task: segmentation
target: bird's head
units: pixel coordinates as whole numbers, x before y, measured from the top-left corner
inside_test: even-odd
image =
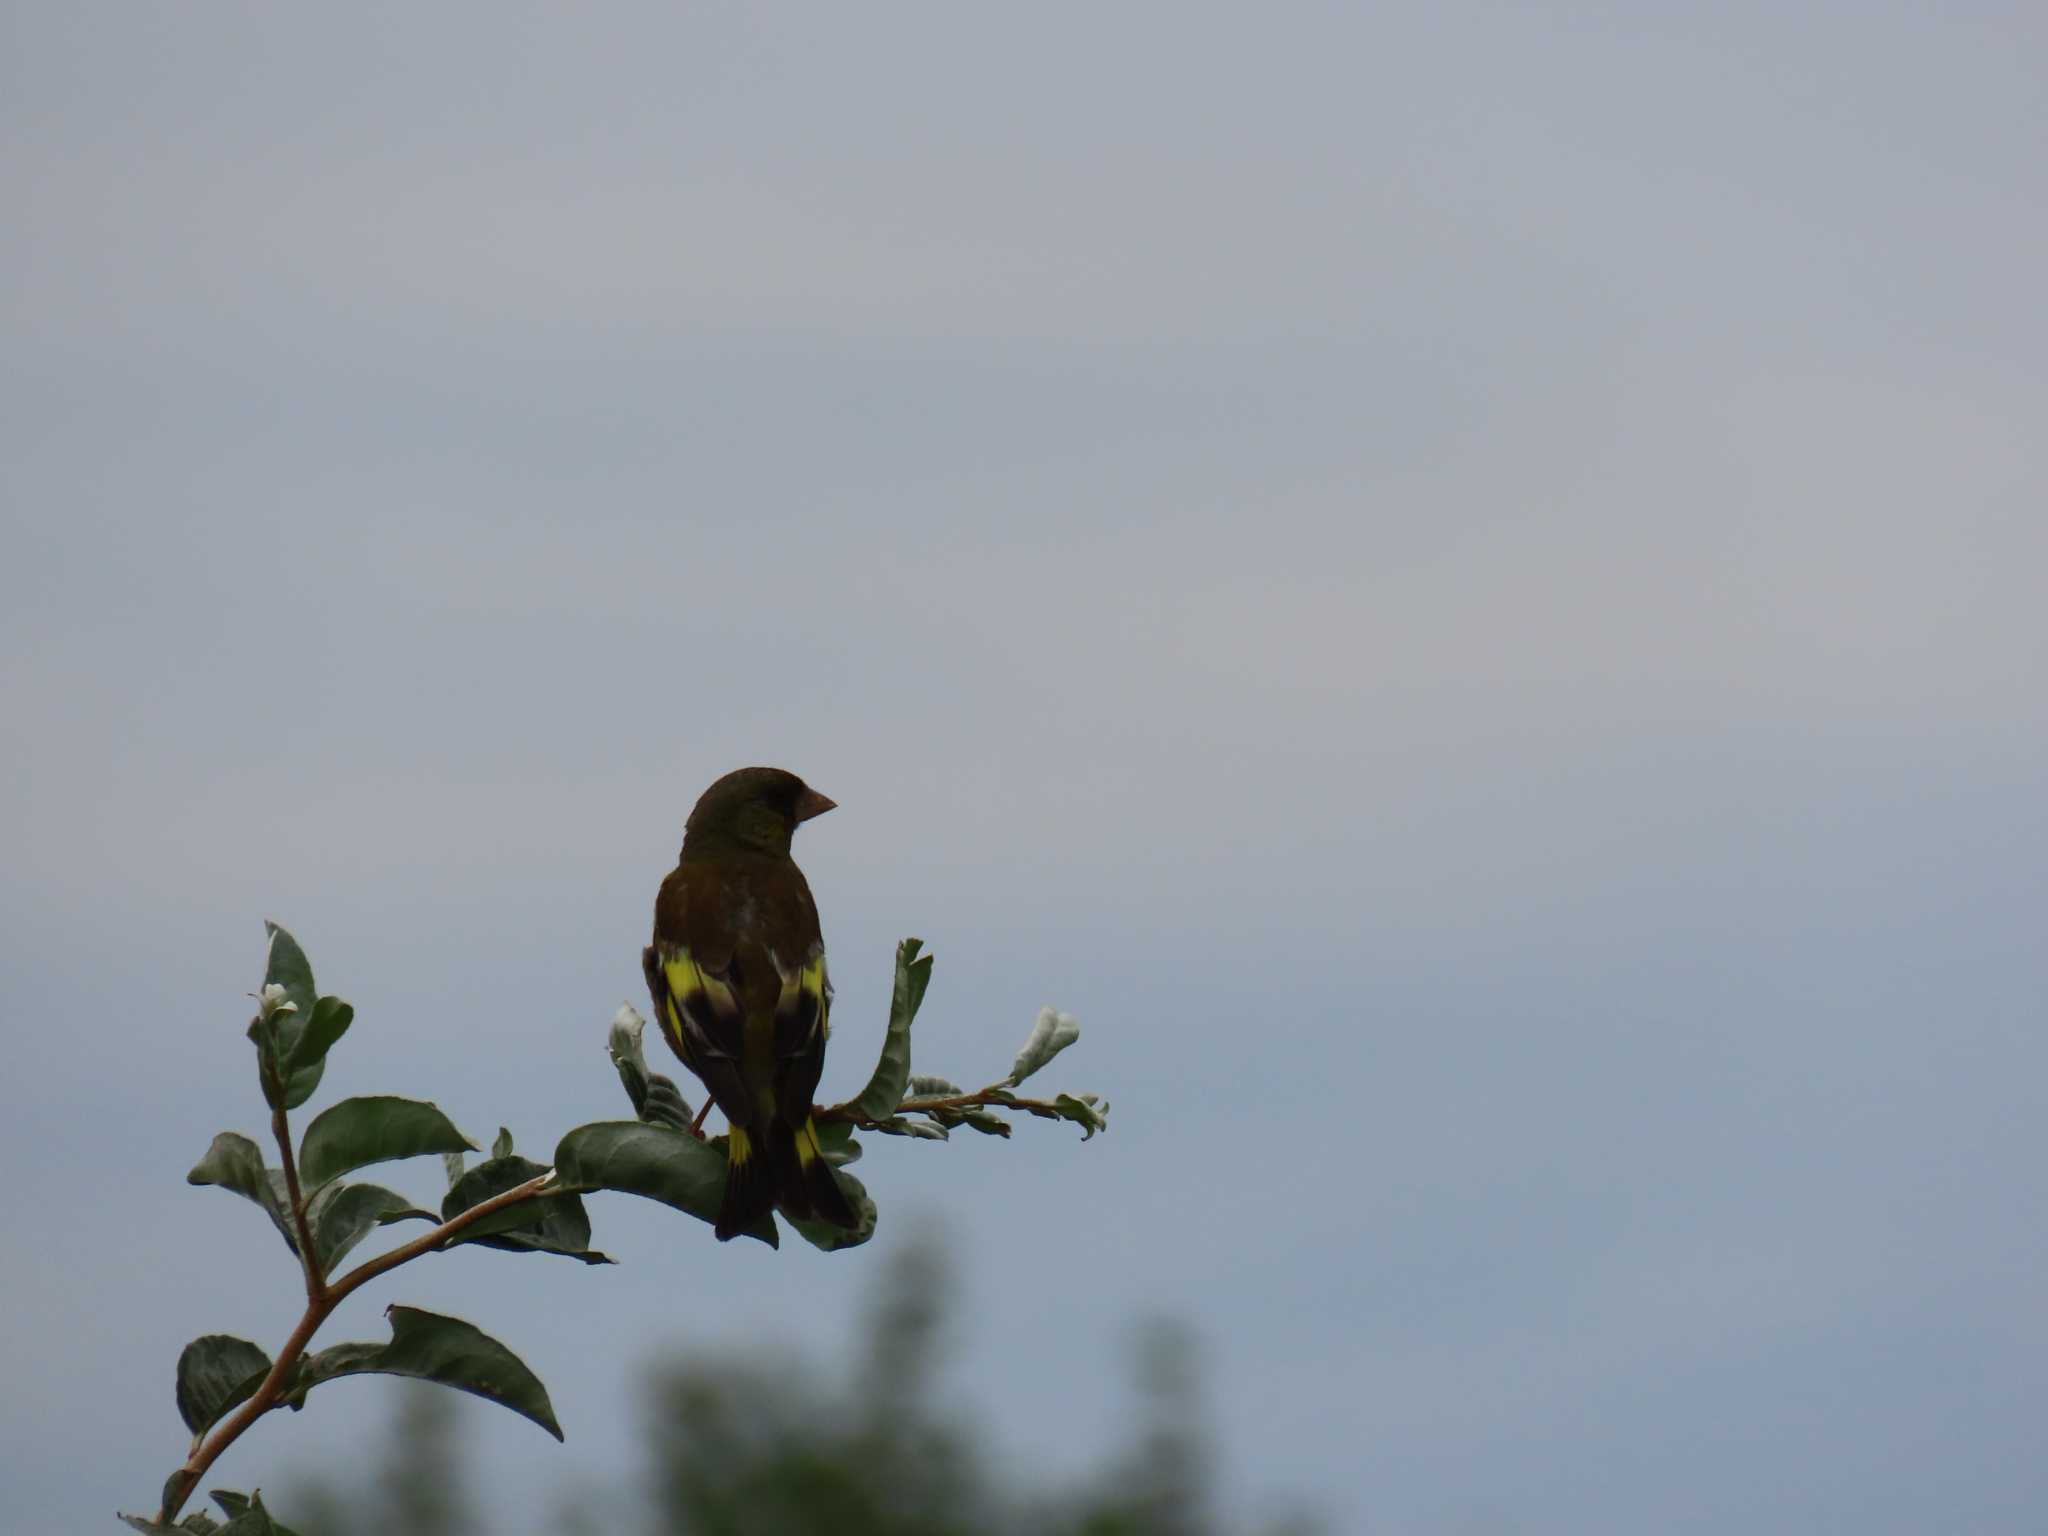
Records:
[[[834,808],[835,802],[810,788],[795,774],[772,767],[748,767],[724,775],[703,792],[686,822],[685,850],[734,847],[763,852],[788,854],[796,825]]]

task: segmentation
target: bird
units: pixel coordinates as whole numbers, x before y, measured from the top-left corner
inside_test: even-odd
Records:
[[[808,884],[790,852],[796,826],[836,807],[794,773],[771,767],[747,767],[725,774],[704,790],[687,819],[678,863],[662,882],[655,902],[652,941],[643,952],[643,968],[662,1033],[680,1060],[700,1079],[727,1121],[727,1182],[714,1228],[718,1240],[727,1241],[754,1226],[776,1205],[786,1214],[854,1230],[860,1221],[820,1144],[812,1108],[829,1032],[830,989],[818,912]]]

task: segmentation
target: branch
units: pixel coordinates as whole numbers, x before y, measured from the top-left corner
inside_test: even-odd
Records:
[[[931,1111],[964,1111],[978,1108],[1013,1109],[1043,1117],[1063,1117],[1053,1101],[1021,1098],[1013,1095],[1003,1083],[976,1091],[948,1097],[904,1100],[889,1116],[876,1118],[863,1115],[852,1100],[819,1111],[819,1119],[848,1123],[861,1128],[875,1129],[885,1121],[910,1113],[927,1113]]]
[[[278,1405],[313,1335],[341,1302],[364,1284],[425,1253],[441,1248],[471,1225],[519,1201],[539,1195],[554,1176],[552,1168],[530,1180],[470,1207],[418,1238],[355,1268],[340,1280],[309,1295],[306,1308],[256,1392],[202,1444],[196,1447],[178,1474],[174,1474],[175,1492],[167,1485],[165,1504],[157,1517],[157,1524],[169,1527],[193,1489],[218,1457],[265,1413]],[[285,1166],[294,1186],[293,1199],[297,1208],[296,1180],[287,1150]],[[304,1230],[303,1212],[299,1212],[300,1230]]]

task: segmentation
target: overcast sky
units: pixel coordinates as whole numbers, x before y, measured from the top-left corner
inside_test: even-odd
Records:
[[[273,915],[359,1012],[325,1092],[412,1092],[544,1159],[561,1130],[624,1107],[602,1049],[695,792],[740,763],[786,764],[842,805],[799,837],[839,984],[827,1095],[854,1091],[873,1060],[894,940],[915,932],[938,954],[917,1062],[960,1080],[998,1076],[1043,1002],[1078,1013],[1085,1035],[1045,1080],[1115,1101],[1108,1137],[1028,1122],[1010,1143],[873,1145],[861,1169],[884,1214],[875,1244],[844,1256],[712,1244],[707,1228],[622,1196],[592,1204],[611,1270],[469,1252],[417,1264],[349,1304],[332,1336],[377,1338],[390,1300],[458,1312],[519,1348],[551,1387],[567,1446],[479,1403],[465,1413],[511,1531],[536,1529],[555,1485],[634,1476],[635,1364],[647,1351],[775,1335],[829,1350],[889,1247],[930,1214],[958,1240],[979,1380],[1007,1436],[1059,1471],[1122,1436],[1120,1340],[1142,1311],[1186,1317],[1206,1339],[1233,1504],[1303,1501],[1344,1533],[2037,1531],[2045,1501],[2048,576],[2048,24],[2023,5],[759,6],[132,6],[8,4],[0,50],[0,731],[2,1157],[15,1195],[0,1243],[0,1480],[19,1530],[110,1530],[114,1508],[145,1509],[183,1448],[170,1371],[186,1338],[230,1330],[275,1348],[294,1318],[290,1261],[251,1209],[182,1178],[217,1129],[261,1127],[242,1028]],[[344,1383],[239,1443],[215,1481],[243,1489],[375,1444],[387,1386]]]

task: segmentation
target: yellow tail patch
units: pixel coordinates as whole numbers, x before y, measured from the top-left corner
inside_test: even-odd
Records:
[[[729,1166],[735,1168],[746,1163],[752,1155],[750,1139],[746,1131],[738,1127],[730,1127],[728,1153]]]
[[[807,1168],[815,1161],[823,1157],[822,1147],[816,1131],[814,1120],[807,1118],[804,1126],[795,1138],[796,1148],[800,1167]]]

